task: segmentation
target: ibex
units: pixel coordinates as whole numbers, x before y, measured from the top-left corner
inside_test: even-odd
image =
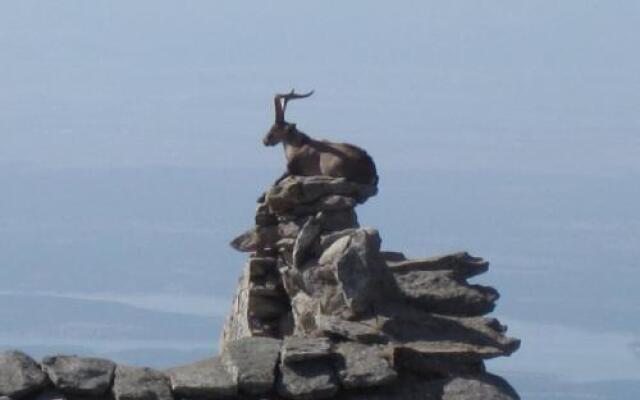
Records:
[[[293,89],[289,94],[276,94],[274,98],[275,110],[275,122],[263,140],[264,146],[273,146],[279,143],[283,143],[287,164],[287,171],[275,182],[278,183],[288,176],[293,175],[309,176],[314,175],[323,175],[333,177],[342,177],[354,182],[366,184],[377,184],[378,178],[375,165],[371,157],[362,148],[346,143],[334,143],[323,140],[316,140],[298,130],[295,123],[286,122],[284,117],[288,101],[308,97],[313,94],[313,90],[305,94],[296,94]]]

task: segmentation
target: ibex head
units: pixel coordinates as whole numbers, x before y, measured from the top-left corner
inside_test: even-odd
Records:
[[[296,131],[296,124],[286,122],[284,117],[288,101],[290,100],[304,98],[311,96],[314,92],[313,90],[304,94],[296,94],[292,88],[291,93],[283,94],[276,94],[274,98],[275,112],[275,122],[263,139],[264,146],[273,146],[283,141],[293,133]]]

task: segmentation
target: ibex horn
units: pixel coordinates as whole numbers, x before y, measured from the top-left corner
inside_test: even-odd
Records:
[[[300,94],[296,94],[293,88],[290,93],[284,94],[276,94],[274,98],[275,109],[276,115],[276,122],[279,123],[284,122],[284,117],[288,101],[290,100],[297,99],[305,98],[311,96],[314,92],[314,90],[309,91],[308,93]],[[280,99],[285,99],[283,104],[280,103]]]
[[[275,114],[275,122],[279,124],[284,122],[284,113],[280,99],[279,95],[274,96]]]

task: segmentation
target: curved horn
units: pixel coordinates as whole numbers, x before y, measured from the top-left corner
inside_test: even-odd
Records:
[[[280,99],[280,95],[276,94],[274,98],[275,114],[275,122],[278,123],[283,123],[284,121],[284,112]]]
[[[296,94],[293,88],[290,93],[284,94],[276,94],[276,98],[279,103],[279,99],[284,99],[283,105],[280,107],[282,115],[282,121],[284,121],[284,116],[286,109],[288,101],[290,100],[306,98],[310,96],[314,93],[314,89],[306,93],[300,94]],[[280,105],[280,104],[276,105],[276,114]]]

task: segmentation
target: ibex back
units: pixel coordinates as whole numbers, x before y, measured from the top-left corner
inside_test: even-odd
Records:
[[[305,98],[313,94],[313,91],[305,94],[296,94],[293,89],[289,94],[276,94],[274,98],[275,110],[275,122],[263,140],[264,146],[273,146],[279,143],[283,143],[287,164],[287,170],[277,182],[290,175],[300,175],[304,176],[319,175],[334,177],[342,177],[350,181],[366,184],[377,184],[378,178],[375,165],[372,159],[365,150],[353,145],[345,143],[335,143],[323,140],[315,140],[297,129],[296,124],[285,121],[284,116],[287,104],[289,100]]]

